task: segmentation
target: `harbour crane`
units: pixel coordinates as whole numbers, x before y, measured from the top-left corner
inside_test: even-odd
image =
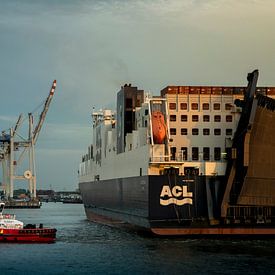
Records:
[[[18,131],[23,122],[23,116],[24,115],[20,114],[14,128],[10,128],[8,134],[2,132],[2,136],[0,136],[0,162],[2,162],[2,185],[6,198],[11,199],[13,198],[14,180],[29,180],[29,188],[30,196],[32,200],[36,200],[36,178],[35,155],[35,145],[42,127],[56,88],[56,80],[54,80],[51,87],[48,97],[46,99],[43,110],[40,114],[38,122],[34,128],[34,123],[33,114],[31,113],[28,114],[28,122],[29,126],[28,137],[24,138],[20,135],[19,135]],[[22,162],[26,153],[28,151],[28,169],[24,171],[23,175],[16,175],[16,171],[18,167]],[[20,154],[17,158],[15,153],[17,150]]]

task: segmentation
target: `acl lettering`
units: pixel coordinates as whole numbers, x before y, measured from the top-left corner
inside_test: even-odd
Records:
[[[162,190],[160,196],[160,205],[166,206],[171,204],[175,204],[180,206],[186,204],[192,204],[193,202],[192,200],[193,194],[192,192],[188,192],[187,190],[187,186],[179,186],[177,185],[173,187],[170,190],[170,186],[166,185],[165,184],[162,188]]]

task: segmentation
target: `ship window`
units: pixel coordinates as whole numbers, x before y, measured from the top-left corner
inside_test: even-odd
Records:
[[[197,147],[192,147],[192,160],[198,160],[199,154],[199,148]]]
[[[186,147],[181,147],[182,160],[187,160],[188,158],[188,148]]]
[[[186,128],[181,128],[181,135],[187,135],[188,133],[188,129]]]
[[[169,109],[172,110],[176,110],[176,103],[169,103]]]
[[[214,103],[213,106],[214,110],[220,110],[220,103]]]
[[[170,128],[170,135],[176,135],[176,128]]]
[[[170,121],[176,121],[176,115],[170,115]]]
[[[231,115],[227,115],[226,118],[226,122],[232,122],[232,120],[233,120]]]
[[[221,148],[219,147],[215,147],[214,150],[214,160],[220,160],[221,158]]]
[[[233,130],[228,128],[227,130],[226,128],[226,135],[232,135],[233,134]]]
[[[199,120],[199,116],[197,115],[192,115],[192,121],[194,122],[198,122]]]
[[[225,110],[231,110],[232,109],[232,105],[230,103],[226,103],[225,106]]]
[[[198,103],[192,103],[191,105],[191,109],[194,110],[198,110]]]
[[[215,115],[214,118],[215,123],[216,122],[220,122],[221,120],[221,116],[219,115]]]
[[[180,103],[180,109],[183,110],[187,110],[187,103]]]
[[[204,128],[203,131],[203,135],[210,135],[210,129],[208,128]]]
[[[205,122],[209,122],[210,120],[210,116],[208,115],[203,115],[203,121]]]
[[[186,115],[181,115],[181,121],[185,122],[188,121],[188,116]]]
[[[202,105],[202,109],[205,110],[209,110],[209,103],[203,103]]]
[[[206,160],[210,160],[210,148],[208,147],[204,147],[203,150],[203,160],[208,161]]]
[[[215,129],[214,130],[214,135],[221,135],[221,129],[217,128]]]
[[[197,128],[193,128],[192,131],[192,135],[199,135],[199,129]]]

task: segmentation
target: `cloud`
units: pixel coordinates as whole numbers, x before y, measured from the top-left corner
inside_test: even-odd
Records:
[[[59,149],[53,149],[39,148],[36,150],[36,154],[41,155],[43,155],[49,157],[61,156],[65,157],[68,156],[77,155],[80,159],[80,157],[83,152],[83,150],[75,149],[63,149],[57,148]]]
[[[13,123],[15,123],[18,118],[19,117],[11,116],[6,116],[0,115],[0,120],[3,121]]]
[[[21,112],[26,114],[34,109],[48,94],[53,79],[57,79],[57,88],[36,146],[37,155],[41,154],[39,170],[43,181],[54,181],[54,175],[47,172],[49,166],[58,173],[58,169],[67,175],[65,180],[60,176],[56,185],[63,185],[70,181],[69,170],[74,170],[82,153],[92,141],[92,131],[90,114],[93,106],[98,109],[108,106],[115,107],[116,93],[124,83],[129,83],[157,95],[161,89],[168,85],[246,85],[247,72],[257,67],[260,71],[259,85],[275,85],[274,75],[275,67],[275,32],[274,1],[227,0],[148,0],[126,1],[122,0],[82,1],[29,0],[23,1],[0,1],[0,29],[1,35],[0,56],[1,60],[0,71],[1,90],[0,113],[1,130],[13,126]]]

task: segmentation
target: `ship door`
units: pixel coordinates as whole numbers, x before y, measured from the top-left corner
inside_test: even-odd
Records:
[[[169,168],[164,168],[164,175],[179,175],[179,168],[177,167],[167,167]]]
[[[172,147],[170,148],[171,156],[171,160],[176,160],[176,147]]]
[[[184,175],[187,176],[195,176],[199,175],[199,168],[195,167],[184,167]]]

